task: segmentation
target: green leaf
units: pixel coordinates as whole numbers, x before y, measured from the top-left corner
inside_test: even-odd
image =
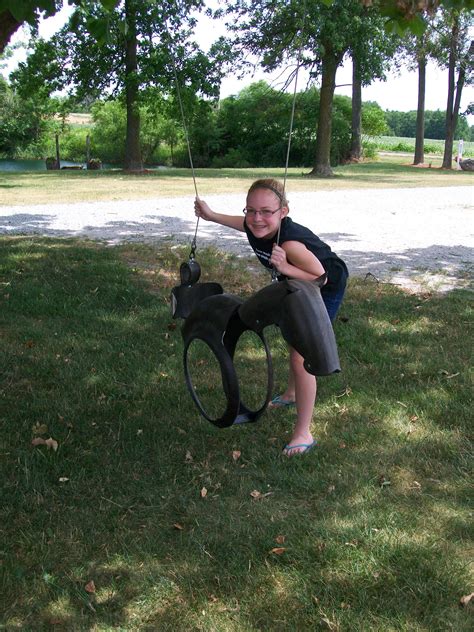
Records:
[[[108,20],[101,18],[95,18],[91,17],[87,19],[87,26],[90,33],[95,38],[99,45],[103,45],[107,41],[108,33]]]
[[[412,33],[418,36],[422,35],[426,28],[426,23],[420,15],[416,15],[414,18],[409,21],[408,27]]]
[[[127,36],[129,29],[128,22],[125,20],[120,20],[118,23],[118,27],[120,32],[125,36]]]
[[[120,1],[121,0],[100,0],[101,3],[105,10],[110,12],[114,10],[118,5]]]
[[[17,21],[21,23],[25,21],[32,23],[35,18],[35,12],[31,8],[27,6],[23,3],[15,3],[6,7]]]

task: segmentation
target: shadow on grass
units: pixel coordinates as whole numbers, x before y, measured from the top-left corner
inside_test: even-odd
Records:
[[[141,278],[118,259],[119,251],[72,240],[14,238],[0,240],[0,319],[2,376],[0,386],[3,505],[0,523],[3,625],[23,629],[188,629],[271,630],[318,629],[327,621],[341,629],[469,629],[468,613],[457,608],[458,599],[470,588],[465,552],[470,534],[468,486],[470,406],[467,369],[469,362],[466,327],[470,317],[467,293],[455,292],[443,297],[408,296],[392,288],[352,282],[336,330],[344,373],[321,380],[315,427],[321,447],[307,459],[284,460],[279,453],[294,420],[291,411],[267,412],[259,423],[219,431],[198,416],[185,389],[181,366],[182,343],[168,310],[169,278],[161,275],[159,254],[153,294]],[[279,379],[285,367],[284,346],[275,334],[269,334]],[[52,437],[59,442],[58,452],[30,444],[33,436]],[[258,382],[259,360],[248,357],[248,380]]]
[[[358,236],[345,233],[323,233],[319,236],[332,245],[333,249],[344,258],[352,275],[364,275],[370,272],[376,276],[391,277],[398,274],[410,277],[416,277],[426,273],[437,274],[440,283],[444,280],[456,286],[456,279],[464,280],[471,275],[474,261],[472,248],[460,245],[450,246],[435,244],[425,248],[411,248],[394,252],[357,250]],[[174,243],[188,245],[195,233],[195,222],[171,218],[161,215],[150,215],[145,218],[150,221],[108,221],[101,225],[78,226],[71,229],[54,228],[57,219],[56,215],[20,213],[13,215],[0,217],[0,230],[11,235],[38,234],[53,237],[81,237],[102,240],[112,244],[127,242],[154,243],[173,240]],[[252,252],[245,236],[223,228],[212,225],[212,227],[202,226],[198,242],[203,247],[216,243],[224,250],[239,243],[240,254],[249,256]]]

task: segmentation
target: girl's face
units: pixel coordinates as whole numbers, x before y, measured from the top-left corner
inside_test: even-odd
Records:
[[[260,239],[271,239],[277,234],[281,220],[288,214],[288,207],[285,206],[281,207],[281,202],[277,195],[269,189],[261,188],[253,191],[247,196],[246,213],[246,224],[254,236]]]

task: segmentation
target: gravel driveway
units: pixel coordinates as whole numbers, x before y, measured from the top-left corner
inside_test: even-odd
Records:
[[[473,187],[463,186],[439,188],[375,189],[292,193],[289,189],[290,213],[294,220],[309,227],[333,248],[347,263],[351,274],[364,276],[369,272],[379,279],[415,289],[422,287],[442,291],[455,287],[467,287],[471,283],[474,259]],[[75,236],[103,240],[112,244],[129,241],[155,243],[164,239],[178,243],[190,243],[196,227],[192,197],[180,197],[106,202],[26,206],[0,206],[0,234],[33,234],[63,237]],[[198,248],[211,245],[242,255],[252,254],[244,235],[201,220],[198,227]],[[206,200],[214,210],[231,213],[240,213],[244,203],[243,195],[207,195]]]

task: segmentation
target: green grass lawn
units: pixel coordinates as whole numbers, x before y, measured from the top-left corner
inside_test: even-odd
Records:
[[[472,607],[459,607],[460,598],[472,592],[472,455],[469,438],[472,428],[472,385],[470,381],[472,306],[469,292],[414,295],[388,285],[352,280],[336,327],[343,373],[320,379],[313,429],[321,446],[303,458],[284,459],[280,453],[295,420],[293,411],[267,411],[258,423],[219,430],[199,416],[184,385],[180,323],[170,318],[169,295],[187,250],[135,246],[105,247],[93,242],[22,237],[0,238],[0,430],[2,505],[0,521],[1,627],[7,630],[199,630],[232,631],[283,630],[472,631]],[[221,282],[225,290],[245,297],[268,282],[268,277],[249,273],[247,262],[205,250],[198,256],[206,278]],[[261,349],[251,341],[238,358],[244,388],[258,391],[265,368]],[[286,350],[276,331],[269,331],[277,391],[285,385]],[[37,438],[57,440],[57,448],[31,444]],[[213,382],[215,400],[222,396],[218,377]]]
[[[191,170],[187,169],[172,169],[156,170],[137,175],[127,174],[119,169],[98,171],[0,172],[0,205],[20,205],[148,198],[152,197],[195,196]],[[472,184],[472,173],[454,169],[450,170],[440,170],[441,158],[431,158],[432,168],[414,168],[408,156],[382,156],[377,160],[339,166],[334,171],[334,178],[308,178],[309,169],[295,168],[289,169],[287,186],[289,192],[371,188],[381,188],[467,186]],[[284,168],[255,169],[195,169],[197,189],[200,195],[236,193],[245,194],[251,182],[260,177],[271,177],[284,178]]]

